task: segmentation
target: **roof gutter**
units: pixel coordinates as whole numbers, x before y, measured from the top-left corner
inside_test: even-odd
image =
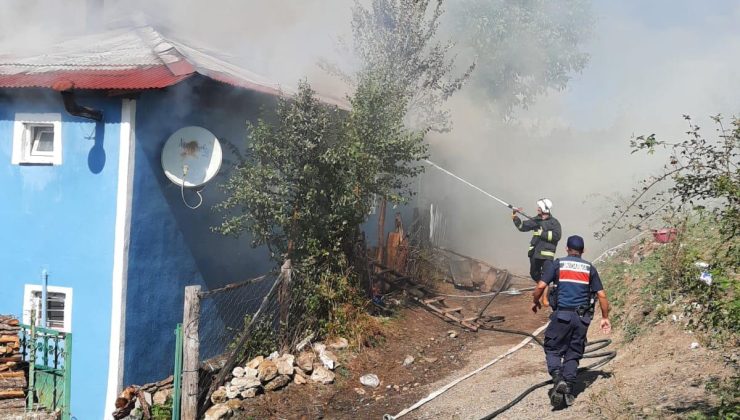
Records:
[[[101,122],[103,115],[102,111],[79,105],[75,100],[73,91],[67,90],[65,91],[61,91],[61,93],[66,111],[71,115]]]

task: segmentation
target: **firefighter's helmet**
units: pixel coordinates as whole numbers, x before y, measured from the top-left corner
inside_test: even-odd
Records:
[[[543,198],[537,201],[537,205],[542,212],[545,213],[550,214],[552,206],[552,201],[546,198]]]

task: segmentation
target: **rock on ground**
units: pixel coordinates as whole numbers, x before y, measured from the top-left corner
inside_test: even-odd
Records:
[[[380,385],[380,381],[377,375],[373,374],[365,374],[367,375],[363,375],[360,379],[361,384],[374,388],[378,387]]]
[[[294,366],[295,357],[290,354],[284,354],[275,360],[278,370],[279,375],[293,375],[294,371],[293,364]]]
[[[258,378],[248,377],[241,377],[232,379],[231,383],[232,387],[237,388],[239,392],[249,388],[253,388],[261,386],[261,382]]]
[[[263,362],[264,358],[263,356],[258,356],[253,359],[247,363],[245,367],[253,369],[257,369],[260,365]]]
[[[221,386],[223,387],[220,387],[215,391],[211,394],[211,399],[212,403],[217,404],[223,403],[226,402],[227,398],[227,393],[225,387]]]
[[[250,388],[245,390],[240,393],[240,396],[245,399],[253,398],[257,395],[259,388]]]
[[[305,376],[296,372],[296,373],[293,378],[293,382],[298,385],[302,385],[307,383],[307,380]]]
[[[274,378],[278,375],[278,370],[277,366],[273,361],[269,360],[263,360],[258,369],[259,372],[258,377],[260,381],[264,383],[268,382]]]
[[[232,370],[232,373],[233,377],[238,378],[245,376],[245,369],[239,365]]]
[[[316,364],[314,367],[313,372],[310,377],[312,381],[324,384],[329,384],[333,382],[335,378],[335,374],[331,371],[322,365]]]
[[[314,353],[309,351],[310,352],[304,352],[300,354],[297,358],[295,362],[298,367],[307,373],[311,373],[316,357]]]
[[[349,343],[347,339],[342,337],[339,337],[326,344],[328,347],[335,350],[341,350],[347,348]]]
[[[218,404],[213,406],[206,411],[204,419],[207,420],[219,420],[231,417],[232,413],[232,409],[225,404]]]
[[[320,353],[319,357],[324,366],[329,369],[333,370],[339,365],[337,357],[332,352],[328,350],[324,350],[324,351]]]
[[[242,409],[241,405],[241,401],[237,399],[233,399],[226,402],[226,406],[230,408],[233,411],[239,411]]]
[[[279,375],[272,380],[264,386],[265,391],[273,391],[281,388],[287,385],[291,380],[290,376],[286,375]]]
[[[172,395],[173,389],[171,388],[163,388],[154,393],[152,400],[154,405],[164,405],[169,397]]]

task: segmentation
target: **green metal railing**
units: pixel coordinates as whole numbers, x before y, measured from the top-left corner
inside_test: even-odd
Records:
[[[172,420],[180,420],[181,392],[182,370],[183,362],[182,358],[183,346],[183,333],[182,324],[178,324],[175,330],[176,342],[174,369],[173,378],[174,378],[172,398]]]
[[[36,404],[41,407],[50,411],[60,411],[63,420],[69,420],[71,416],[70,410],[72,355],[72,334],[46,328],[21,324],[19,334],[21,342],[21,353],[24,361],[29,363],[29,374],[27,400],[26,407],[28,411],[35,409]]]

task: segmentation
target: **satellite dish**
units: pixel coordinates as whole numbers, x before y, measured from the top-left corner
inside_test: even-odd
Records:
[[[219,171],[222,161],[222,150],[218,139],[209,131],[201,127],[193,126],[187,126],[178,130],[169,137],[162,150],[161,162],[165,174],[170,181],[182,187],[198,187],[210,181]]]

